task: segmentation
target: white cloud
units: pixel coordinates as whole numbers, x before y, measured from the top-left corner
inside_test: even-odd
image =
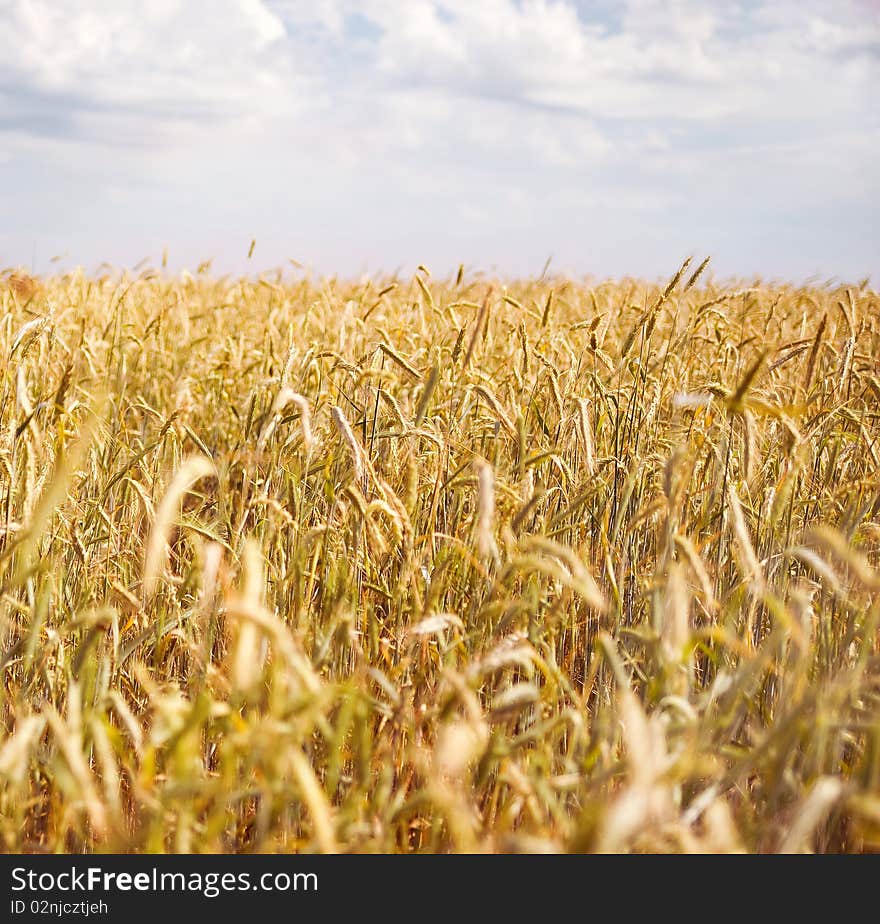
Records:
[[[186,204],[187,234],[223,237],[231,227],[246,237],[266,227],[280,240],[286,229],[343,269],[364,257],[393,264],[417,246],[448,253],[456,236],[471,249],[471,260],[520,266],[524,254],[556,252],[576,267],[582,253],[641,260],[648,272],[684,247],[728,247],[732,262],[753,257],[755,215],[797,268],[821,252],[843,254],[853,267],[874,260],[868,204],[880,191],[875,155],[880,119],[872,95],[880,74],[880,13],[868,0],[583,0],[115,0],[9,0],[0,7],[0,157],[5,158],[0,188],[29,216],[29,233],[43,226],[74,236],[121,204],[149,234],[163,234],[175,200]],[[51,210],[60,198],[67,204],[63,222]],[[814,243],[802,237],[819,220]],[[370,239],[359,252],[358,228]]]
[[[454,92],[570,108],[604,118],[649,120],[721,118],[733,114],[772,110],[775,103],[802,103],[813,108],[868,91],[865,68],[841,67],[840,53],[845,50],[864,63],[880,45],[880,25],[845,4],[823,6],[827,19],[808,10],[806,20],[791,0],[771,0],[751,11],[727,3],[645,0],[623,2],[619,29],[590,24],[579,18],[574,5],[550,0],[487,0],[483,2],[414,0],[403,5],[379,2],[368,7],[384,31],[379,45],[378,64],[384,74],[400,84],[442,86]],[[777,114],[788,115],[788,106],[778,105]],[[783,94],[786,85],[797,87],[797,93]]]
[[[112,5],[96,0],[16,0],[0,8],[0,84],[8,95],[24,96],[28,106],[44,109],[62,127],[81,113],[136,112],[155,119],[213,117],[269,107],[280,97],[289,95],[281,50],[286,33],[282,20],[260,0],[222,0],[213,3],[195,0],[116,0]]]

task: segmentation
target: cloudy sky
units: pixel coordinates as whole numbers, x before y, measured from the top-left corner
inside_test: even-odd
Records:
[[[258,270],[295,259],[319,272],[412,269],[421,261],[439,273],[459,264],[516,275],[539,272],[550,254],[555,268],[575,273],[662,275],[688,255],[712,254],[717,273],[803,280],[813,275],[880,281],[880,109],[871,88],[880,85],[880,1],[869,0],[361,0],[0,0],[0,264],[48,269],[51,256],[92,269],[104,260],[127,267],[168,250],[171,267],[190,266],[211,256],[218,271]],[[251,238],[258,240],[252,261],[246,259]]]

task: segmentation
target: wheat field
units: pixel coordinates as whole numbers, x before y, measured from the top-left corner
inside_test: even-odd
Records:
[[[208,274],[2,275],[0,410],[0,849],[7,852],[860,852],[880,849],[880,298],[867,284],[712,283],[710,269],[694,260],[665,282],[571,280],[556,275],[513,282],[469,274],[359,279],[217,278]]]

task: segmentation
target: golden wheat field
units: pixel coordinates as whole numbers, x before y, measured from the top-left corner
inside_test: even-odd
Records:
[[[665,282],[571,280],[556,276],[505,282],[468,274],[340,280],[72,273],[45,279],[7,271],[0,280],[0,659],[0,849],[9,852],[713,852],[868,851],[880,849],[880,297],[865,284],[717,284],[694,260]]]

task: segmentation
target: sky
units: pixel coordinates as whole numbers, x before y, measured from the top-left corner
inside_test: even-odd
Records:
[[[880,108],[871,89],[880,85],[880,0],[361,0],[0,0],[0,267],[19,265],[38,272],[75,266],[158,264],[167,248],[169,268],[193,267],[211,257],[215,272],[256,272],[295,261],[317,273],[349,276],[427,266],[439,275],[459,266],[511,276],[539,274],[549,257],[555,270],[575,275],[660,277],[672,273],[684,257],[711,255],[716,275],[799,281],[818,278],[880,282]]]

